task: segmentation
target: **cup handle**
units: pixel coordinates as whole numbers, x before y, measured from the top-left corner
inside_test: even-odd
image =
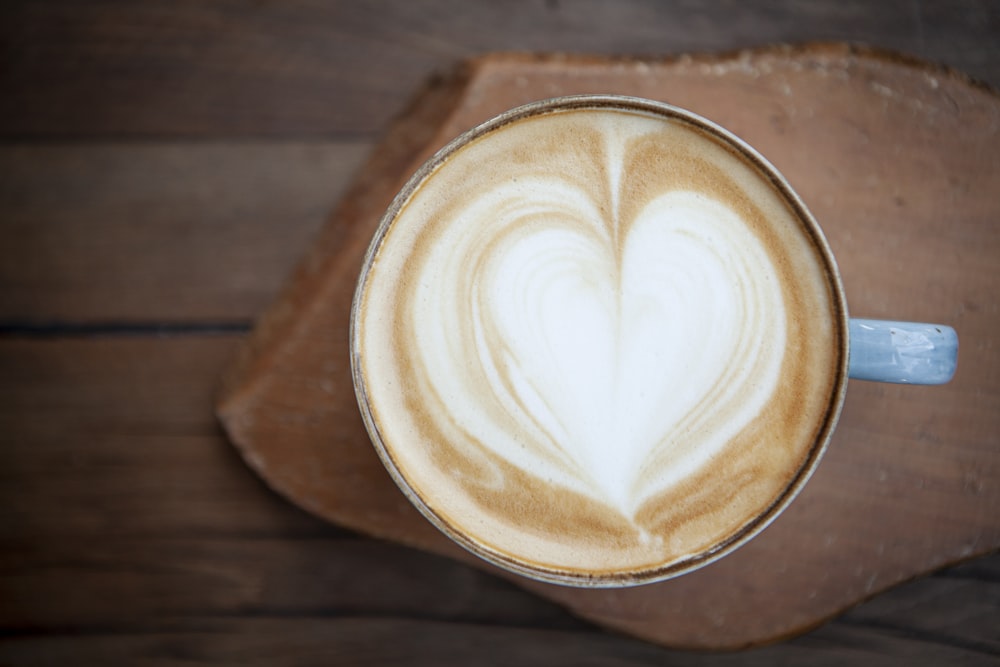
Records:
[[[952,378],[957,367],[958,344],[957,332],[950,326],[935,324],[851,318],[849,322],[850,350],[848,375],[853,379],[898,383],[933,385],[948,383]]]

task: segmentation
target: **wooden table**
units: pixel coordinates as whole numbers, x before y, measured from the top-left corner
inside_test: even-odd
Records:
[[[229,445],[212,411],[219,380],[256,318],[272,300],[381,133],[424,79],[468,56],[495,50],[567,51],[618,54],[703,52],[818,39],[860,41],[941,62],[1000,87],[1000,9],[991,1],[925,2],[720,2],[702,3],[590,2],[476,3],[466,2],[310,3],[7,3],[0,12],[0,455],[0,664],[178,664],[188,662],[259,664],[682,664],[995,664],[1000,661],[1000,555],[982,557],[890,590],[802,637],[744,653],[710,654],[672,651],[602,631],[510,583],[448,559],[371,539],[313,518],[265,488]]]

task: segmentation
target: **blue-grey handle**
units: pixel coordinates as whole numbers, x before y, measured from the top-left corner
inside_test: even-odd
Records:
[[[849,378],[884,382],[932,385],[946,383],[952,379],[957,366],[958,338],[954,329],[945,325],[851,318],[849,322],[850,350]]]

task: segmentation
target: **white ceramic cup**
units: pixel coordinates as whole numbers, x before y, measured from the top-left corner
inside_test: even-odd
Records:
[[[383,218],[363,263],[351,319],[351,361],[360,409],[375,448],[401,490],[430,521],[458,543],[495,565],[539,580],[576,586],[617,586],[641,584],[673,577],[703,566],[733,551],[763,530],[793,500],[817,466],[828,443],[843,404],[848,378],[895,383],[938,384],[951,380],[957,362],[957,334],[945,325],[848,318],[843,287],[833,257],[818,225],[784,177],[760,155],[740,139],[699,115],[658,102],[618,96],[574,96],[541,101],[508,111],[458,137],[426,162],[402,189]],[[502,135],[511,124],[566,110],[577,112],[625,111],[687,125],[748,163],[801,221],[816,246],[816,256],[832,296],[830,343],[836,368],[822,421],[817,427],[815,438],[777,495],[748,520],[711,543],[664,562],[622,567],[563,567],[556,563],[540,563],[536,555],[520,555],[517,545],[493,541],[481,515],[474,531],[455,518],[462,513],[450,509],[448,492],[434,498],[415,478],[414,468],[435,463],[406,464],[407,457],[420,456],[422,435],[415,430],[409,443],[394,423],[399,413],[383,407],[382,396],[391,390],[398,393],[397,404],[421,400],[419,382],[401,392],[368,375],[366,355],[392,356],[391,346],[399,344],[390,333],[382,337],[385,349],[380,349],[367,338],[373,274],[389,254],[406,265],[409,248],[406,235],[391,236],[402,210],[439,175],[439,170],[470,144]],[[454,193],[455,199],[465,195],[458,188]],[[460,355],[463,348],[456,347],[453,354]]]

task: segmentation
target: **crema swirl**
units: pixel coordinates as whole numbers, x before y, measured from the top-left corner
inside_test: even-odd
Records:
[[[545,579],[570,583],[621,583],[666,576],[688,564],[709,560],[764,524],[802,483],[830,431],[843,381],[843,312],[830,276],[835,269],[809,215],[757,157],[706,126],[652,104],[571,99],[564,104],[541,106],[497,120],[445,149],[400,193],[371,248],[355,304],[353,360],[363,411],[379,452],[397,481],[425,514],[460,542],[495,563]]]

